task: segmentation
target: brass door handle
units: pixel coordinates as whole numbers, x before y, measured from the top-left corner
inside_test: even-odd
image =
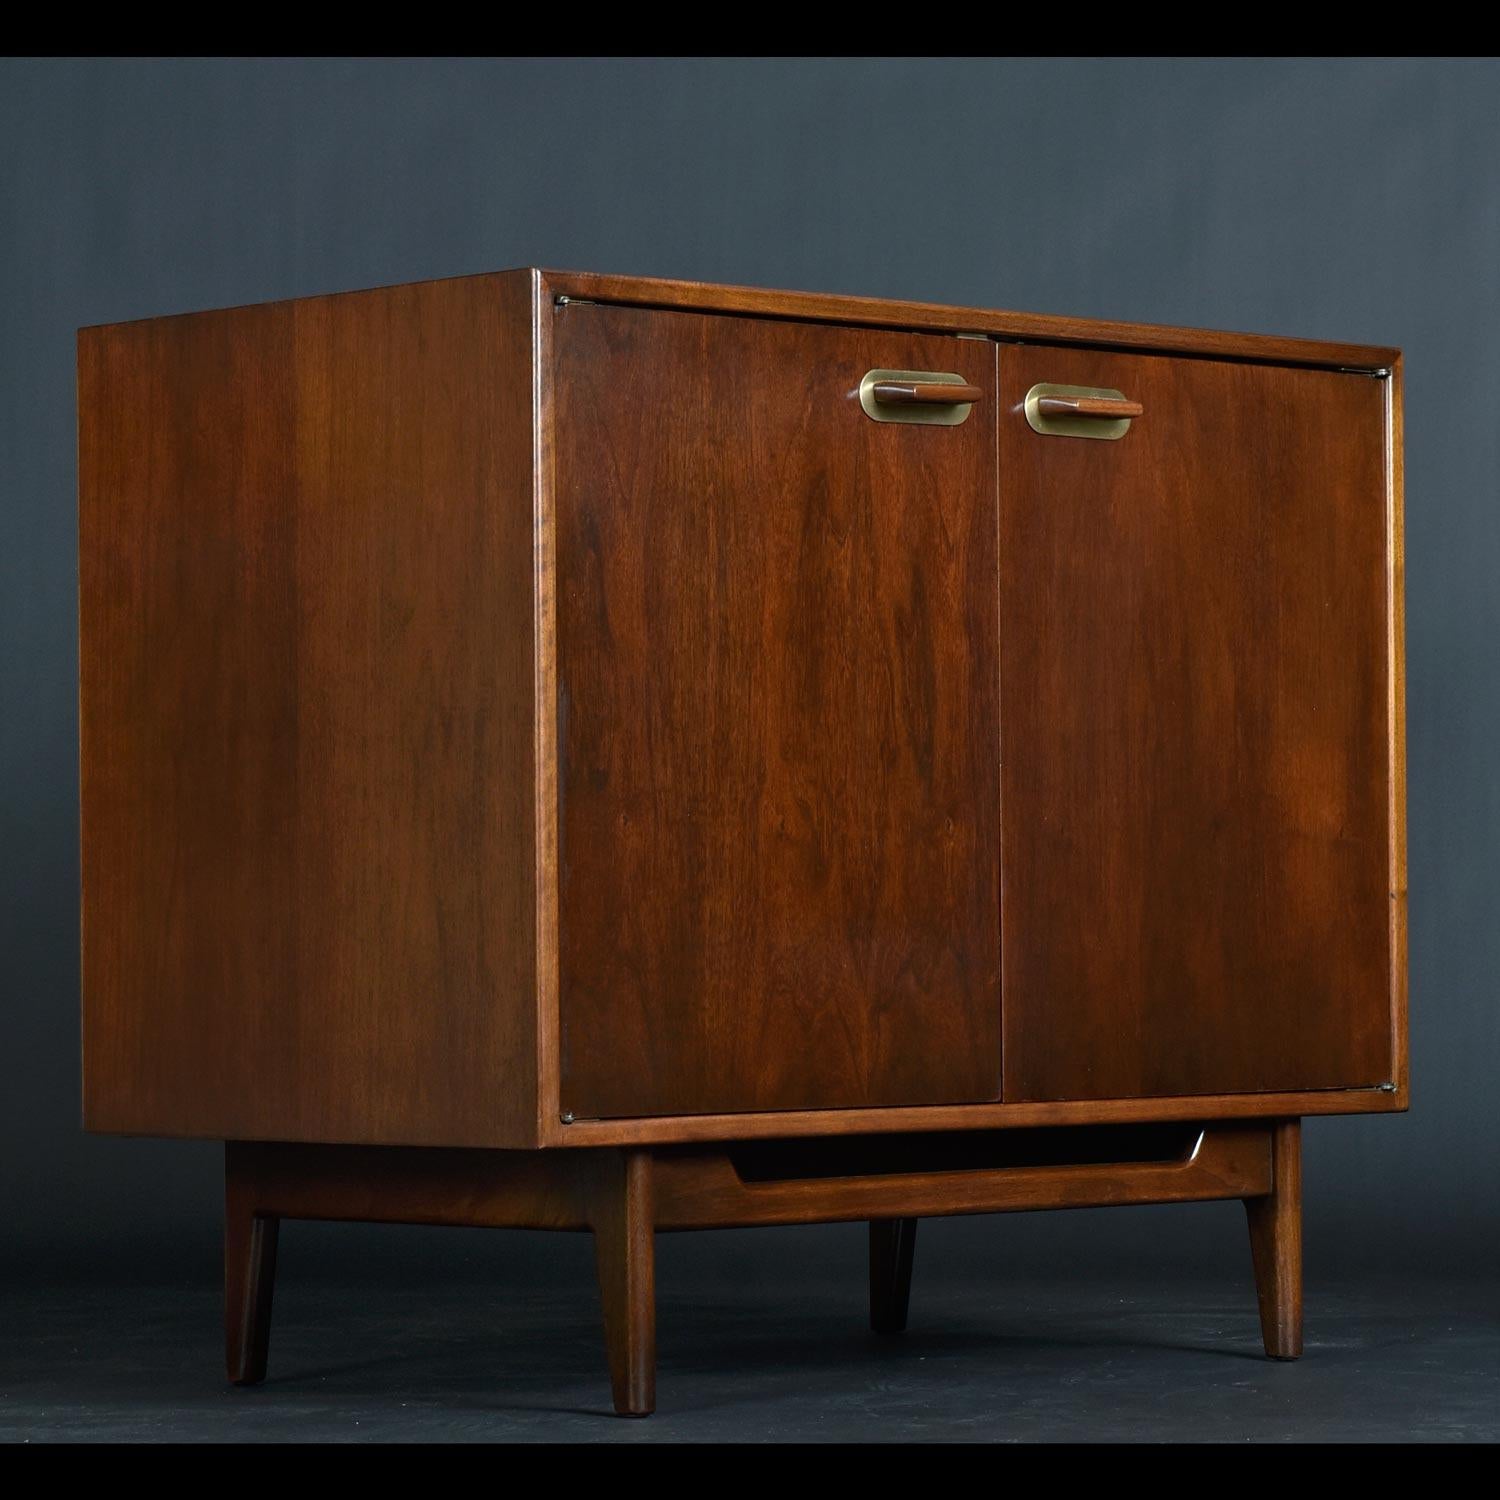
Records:
[[[874,421],[931,425],[959,425],[967,419],[974,403],[983,398],[984,390],[965,381],[961,375],[945,372],[875,369],[866,373],[859,384],[858,397],[864,413]]]
[[[947,404],[972,403],[981,399],[984,393],[979,387],[960,383],[927,383],[908,381],[878,380],[872,386],[874,401],[883,404]]]
[[[1030,388],[1024,399],[1024,413],[1029,426],[1039,434],[1109,440],[1121,439],[1130,428],[1132,420],[1145,414],[1143,404],[1114,389],[1081,387],[1041,383]]]

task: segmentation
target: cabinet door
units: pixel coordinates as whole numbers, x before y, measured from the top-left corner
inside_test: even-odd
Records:
[[[1374,1086],[1392,1079],[1389,723],[1387,381],[1359,373],[1010,346],[1000,352],[1001,573],[1005,1099],[1036,1100]],[[1039,434],[1027,424],[1022,402],[1035,383],[1115,389],[1145,408],[1118,442]]]
[[[557,593],[559,959],[562,1109],[578,1117],[992,1101],[1000,1087],[998,670],[994,351],[985,341],[571,303],[553,315]],[[862,409],[857,388],[871,369],[951,373],[984,392],[961,426],[874,422]]]

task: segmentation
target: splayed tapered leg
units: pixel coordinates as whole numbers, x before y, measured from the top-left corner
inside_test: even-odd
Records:
[[[872,1331],[884,1334],[905,1331],[907,1322],[915,1239],[918,1221],[915,1217],[869,1221],[870,1320]]]
[[[249,1184],[235,1172],[233,1146],[226,1154],[225,1227],[224,1256],[226,1363],[229,1380],[236,1384],[247,1385],[262,1382],[266,1373],[280,1219],[256,1214]]]
[[[1264,1345],[1268,1357],[1285,1360],[1297,1359],[1302,1353],[1302,1225],[1300,1169],[1300,1120],[1281,1121],[1272,1128],[1272,1190],[1268,1195],[1245,1199]]]
[[[652,1158],[648,1151],[625,1151],[602,1166],[590,1206],[615,1411],[622,1415],[647,1416],[655,1409],[655,1336],[654,1231],[652,1193]]]

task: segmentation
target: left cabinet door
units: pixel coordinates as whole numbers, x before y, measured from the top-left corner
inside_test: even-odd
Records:
[[[579,1118],[968,1102],[997,1099],[1000,1085],[997,502],[994,347],[979,340],[572,303],[554,310],[555,537],[558,722],[558,906],[562,1110]],[[873,421],[860,405],[860,379],[874,369],[951,374],[982,393],[960,425]]]

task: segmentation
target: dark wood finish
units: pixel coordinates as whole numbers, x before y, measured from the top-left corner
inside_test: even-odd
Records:
[[[878,1332],[898,1332],[906,1323],[917,1220],[921,1215],[1244,1198],[1249,1216],[1269,1352],[1285,1358],[1296,1352],[1300,1311],[1296,1121],[1274,1127],[1215,1123],[1178,1134],[1187,1145],[1170,1158],[1154,1159],[1143,1141],[1104,1131],[1035,1133],[1059,1136],[1055,1150],[1033,1142],[1015,1154],[1035,1164],[912,1171],[905,1164],[924,1152],[924,1137],[869,1138],[854,1175],[833,1175],[815,1140],[781,1148],[789,1175],[754,1176],[720,1148],[539,1152],[230,1142],[226,1148],[226,1358],[231,1381],[248,1385],[265,1378],[279,1221],[288,1218],[593,1231],[615,1410],[624,1415],[646,1415],[655,1409],[655,1232],[665,1230],[870,1219],[871,1326]]]
[[[1267,1129],[1252,1124],[1206,1128],[1196,1149],[1177,1160],[947,1171],[899,1172],[870,1176],[746,1181],[727,1154],[710,1150],[660,1154],[655,1171],[656,1221],[660,1229],[680,1229],[881,1219],[1252,1197],[1270,1190],[1270,1156]]]
[[[602,1164],[601,1183],[592,1213],[607,1352],[615,1410],[622,1415],[643,1416],[655,1410],[655,1348],[654,1215],[652,1197],[653,1162],[649,1151],[629,1151]]]
[[[265,1378],[278,1224],[282,1218],[594,1231],[607,1347],[616,1407],[621,1413],[647,1414],[654,1406],[654,1250],[650,1154],[642,1152],[527,1152],[230,1142],[226,1148],[226,1357],[231,1381],[245,1385]]]
[[[954,1169],[946,1162],[915,1170],[908,1163],[921,1155],[922,1137],[868,1137],[864,1151],[889,1168],[833,1174],[817,1166],[816,1139],[789,1144],[792,1169],[769,1176],[750,1172],[722,1147],[544,1152],[232,1142],[226,1146],[226,1200],[232,1227],[260,1218],[592,1231],[623,1227],[620,1243],[638,1238],[641,1223],[672,1230],[1018,1211],[1040,1208],[1264,1197],[1272,1191],[1271,1132],[1265,1125],[1218,1122],[1180,1130],[1169,1156],[1145,1156],[1122,1139],[1116,1160],[1108,1128],[1082,1133],[1097,1140],[1013,1165],[997,1147],[996,1165]]]
[[[1170,348],[1189,355],[1387,368],[1387,680],[1392,1092],[1340,1089],[1164,1098],[1148,1110],[1244,1117],[1397,1110],[1407,1107],[1400,363],[1396,350],[1260,339],[638,280],[512,273],[83,331],[80,337],[81,714],[84,843],[85,1111],[90,1128],[198,1135],[277,1133],[307,1137],[588,1145],[834,1131],[949,1129],[950,1107],[720,1114],[564,1124],[559,1121],[553,616],[551,381],[524,366],[550,372],[551,315],[533,316],[531,282],[556,293],[792,319],[987,331],[996,337]],[[329,850],[327,839],[364,821],[358,796],[427,733],[416,694],[382,697],[377,622],[411,618],[413,640],[432,620],[377,571],[320,588],[312,564],[367,549],[360,563],[404,557],[422,512],[393,496],[410,474],[442,476],[441,445],[486,413],[503,415],[485,473],[520,505],[492,505],[494,627],[483,658],[504,663],[488,728],[520,775],[498,772],[492,827],[511,858],[485,888],[499,941],[482,944],[499,979],[490,1004],[456,1008],[503,1059],[501,1089],[426,1085],[410,1065],[380,1072],[402,1031],[430,1033],[439,1018],[396,1000],[398,961],[451,983],[455,927],[433,907],[424,951],[422,902],[398,906],[393,929],[331,951],[310,939],[338,931],[319,911],[375,905],[377,861],[348,887],[349,850],[382,845],[384,869],[443,870],[434,886],[459,877],[427,847],[398,849],[403,830],[444,835],[417,807]],[[975,1125],[1139,1118],[1139,1099],[976,1104]],[[355,740],[356,693],[326,683],[337,722],[327,722],[307,666],[350,657],[380,726]],[[435,392],[448,371],[459,391],[497,381],[476,413],[436,421],[399,382],[422,377]],[[375,425],[407,455],[388,486],[368,477],[387,458]],[[372,776],[338,781],[357,744],[374,746]],[[291,826],[316,867],[308,879],[287,873]],[[377,1025],[361,1026],[359,979],[373,977]],[[415,316],[452,348],[412,352]],[[427,1090],[465,1121],[459,1130],[432,1121]],[[484,609],[466,614],[458,653],[486,630]],[[179,869],[166,853],[176,808],[185,810]],[[250,879],[218,856],[229,849],[258,868]],[[253,1061],[260,1088],[233,1098]],[[269,668],[297,660],[300,686]],[[258,506],[255,494],[275,491],[296,502]],[[332,623],[328,643],[293,648]],[[295,799],[288,724],[297,730]],[[305,932],[288,916],[310,901]],[[348,437],[335,459],[330,425]],[[472,531],[454,553],[474,557]],[[346,1054],[331,1043],[357,1029]],[[460,322],[474,338],[447,337]]]
[[[904,1328],[920,1216],[1233,1198],[1245,1201],[1267,1354],[1301,1353],[1300,1115],[1402,1110],[1408,1104],[1401,359],[1390,349],[567,273],[516,272],[86,330],[79,335],[84,1119],[92,1130],[225,1137],[225,1335],[231,1381],[265,1377],[280,1221],[302,1217],[592,1232],[616,1410],[653,1409],[657,1230],[868,1220],[872,1327]],[[870,368],[952,370],[946,387],[883,382],[883,400],[982,404],[961,427],[869,422],[857,389]],[[1049,413],[1138,419],[1115,444],[1033,434],[1021,402],[1037,381],[1121,388],[1126,400],[1043,398]]]
[[[1255,334],[1182,328],[890,300],[567,271],[541,272],[546,294],[616,304],[935,332],[964,332],[1038,344],[1174,352],[1193,356],[1336,368],[1387,369],[1400,354],[1393,348]]]
[[[882,381],[875,383],[871,388],[875,402],[883,404],[936,404],[949,405],[974,403],[982,398],[985,392],[977,386],[962,384],[944,384]]]
[[[256,1211],[253,1194],[247,1194],[236,1174],[226,1168],[224,1245],[226,1365],[229,1381],[243,1386],[259,1383],[266,1375],[280,1219]]]
[[[997,640],[993,418],[981,407],[959,428],[872,423],[856,401],[860,376],[870,368],[941,368],[993,390],[993,348],[980,342],[590,306],[566,306],[554,326],[558,621],[562,1109],[576,1117],[977,1102],[999,1096]],[[632,391],[673,390],[667,406]]]
[[[910,1132],[1124,1123],[1135,1121],[1180,1121],[1204,1118],[1258,1120],[1288,1116],[1367,1114],[1404,1111],[1408,1106],[1404,1088],[1335,1089],[1294,1093],[1205,1095],[902,1108],[843,1109],[573,1121],[557,1130],[551,1144],[575,1147],[619,1146],[862,1134],[875,1131]]]
[[[1289,1120],[1274,1127],[1271,1140],[1271,1192],[1245,1200],[1264,1347],[1268,1357],[1285,1360],[1297,1359],[1302,1353],[1302,1234],[1300,1120]]]
[[[1117,398],[1047,396],[1038,398],[1036,404],[1039,414],[1046,416],[1067,416],[1097,418],[1113,420],[1138,417],[1144,414],[1144,407],[1139,401]]]
[[[225,1149],[228,1187],[245,1212],[269,1218],[583,1231],[592,1226],[590,1206],[597,1194],[598,1162],[618,1157],[617,1151],[557,1152],[350,1146],[292,1143],[230,1142]]]
[[[870,1318],[872,1331],[883,1335],[904,1332],[907,1324],[916,1232],[919,1221],[915,1218],[871,1220],[869,1227]]]
[[[514,273],[85,330],[79,336],[84,1112],[90,1129],[156,1134],[473,1145],[535,1144],[538,1092],[532,315],[535,277]]]
[[[1387,502],[1385,383],[1365,375],[1057,349],[1016,348],[1001,352],[1001,521],[1005,1086],[1007,1102],[1308,1090],[1392,1083]],[[1040,381],[1129,389],[1151,414],[1116,443],[1036,435],[1019,411],[1026,391]]]

